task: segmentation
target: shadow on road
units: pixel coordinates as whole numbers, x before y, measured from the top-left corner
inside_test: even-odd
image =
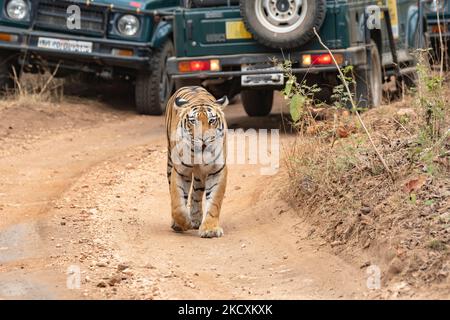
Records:
[[[121,81],[107,81],[99,79],[87,79],[89,80],[75,78],[74,80],[67,81],[65,88],[65,92],[66,96],[98,101],[107,107],[117,111],[124,111],[127,113],[136,113],[135,109],[134,94],[134,83]],[[281,112],[284,108],[285,103],[281,97],[277,95],[274,102],[274,106],[272,114],[266,117],[249,118],[246,114],[239,98],[237,98],[233,104],[227,107],[226,112],[228,123],[230,129],[236,129],[240,128],[245,130],[252,129],[279,129],[282,134],[293,134],[296,130],[290,125],[289,115]]]
[[[92,79],[82,79],[75,78],[66,81],[65,88],[65,96],[99,101],[114,110],[121,111],[128,111],[131,113],[135,113],[134,93],[134,87],[131,82],[119,81],[106,81],[98,78]]]
[[[257,129],[255,130],[265,129],[269,130],[274,129],[279,129],[281,134],[291,135],[297,131],[292,127],[290,117],[287,111],[284,100],[280,95],[276,94],[272,112],[269,116],[263,117],[250,117],[245,113],[244,108],[239,98],[235,103],[227,107],[226,112],[229,129],[242,129],[246,130],[251,129]]]

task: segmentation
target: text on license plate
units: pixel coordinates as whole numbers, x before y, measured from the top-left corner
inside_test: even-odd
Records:
[[[91,53],[93,49],[93,43],[91,42],[68,40],[56,39],[52,38],[40,37],[38,41],[38,47],[43,48],[60,51],[74,52],[79,53]]]
[[[252,74],[248,75],[242,75],[241,80],[241,85],[249,87],[250,86],[280,85],[284,85],[284,78],[283,71],[278,67],[266,67],[251,65],[242,65],[241,71],[262,71],[263,73]]]

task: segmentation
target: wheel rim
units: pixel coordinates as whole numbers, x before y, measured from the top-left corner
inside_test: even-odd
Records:
[[[278,33],[288,33],[293,31],[301,25],[305,19],[307,11],[307,0],[255,0],[255,10],[257,19],[264,27],[270,31]]]

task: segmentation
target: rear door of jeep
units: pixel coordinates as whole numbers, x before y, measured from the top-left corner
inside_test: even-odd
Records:
[[[231,5],[226,5],[227,1],[215,1],[223,4],[215,7],[208,6],[192,8],[178,11],[175,16],[175,27],[176,51],[178,57],[191,57],[215,55],[227,55],[240,54],[259,53],[277,50],[271,50],[261,45],[253,39],[252,35],[245,28],[240,12],[239,6],[235,4],[239,1],[229,1]]]
[[[169,63],[169,74],[175,79],[177,87],[202,84],[217,96],[224,94],[232,96],[242,90],[256,89],[279,90],[284,84],[285,79],[281,69],[274,66],[274,59],[280,62],[290,60],[296,69],[302,68],[301,62],[303,55],[316,55],[324,50],[317,40],[313,39],[298,47],[282,49],[283,45],[270,47],[262,44],[247,30],[238,0],[190,0],[174,14],[174,39],[176,54]],[[326,8],[326,14],[325,19],[318,31],[326,44],[332,49],[343,50],[349,47],[348,38],[348,33],[345,28],[339,27],[338,19],[345,19],[343,10],[336,10],[343,5],[333,0],[324,1]],[[198,6],[199,2],[206,4]],[[335,68],[328,66],[330,70]]]

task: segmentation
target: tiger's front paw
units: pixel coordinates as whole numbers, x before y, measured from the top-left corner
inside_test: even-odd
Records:
[[[180,225],[174,221],[173,220],[171,228],[176,232],[179,233],[189,230],[189,227],[188,226],[184,226]]]
[[[203,238],[218,238],[222,237],[224,233],[222,228],[218,227],[214,227],[216,228],[208,229],[200,229],[200,236]]]

